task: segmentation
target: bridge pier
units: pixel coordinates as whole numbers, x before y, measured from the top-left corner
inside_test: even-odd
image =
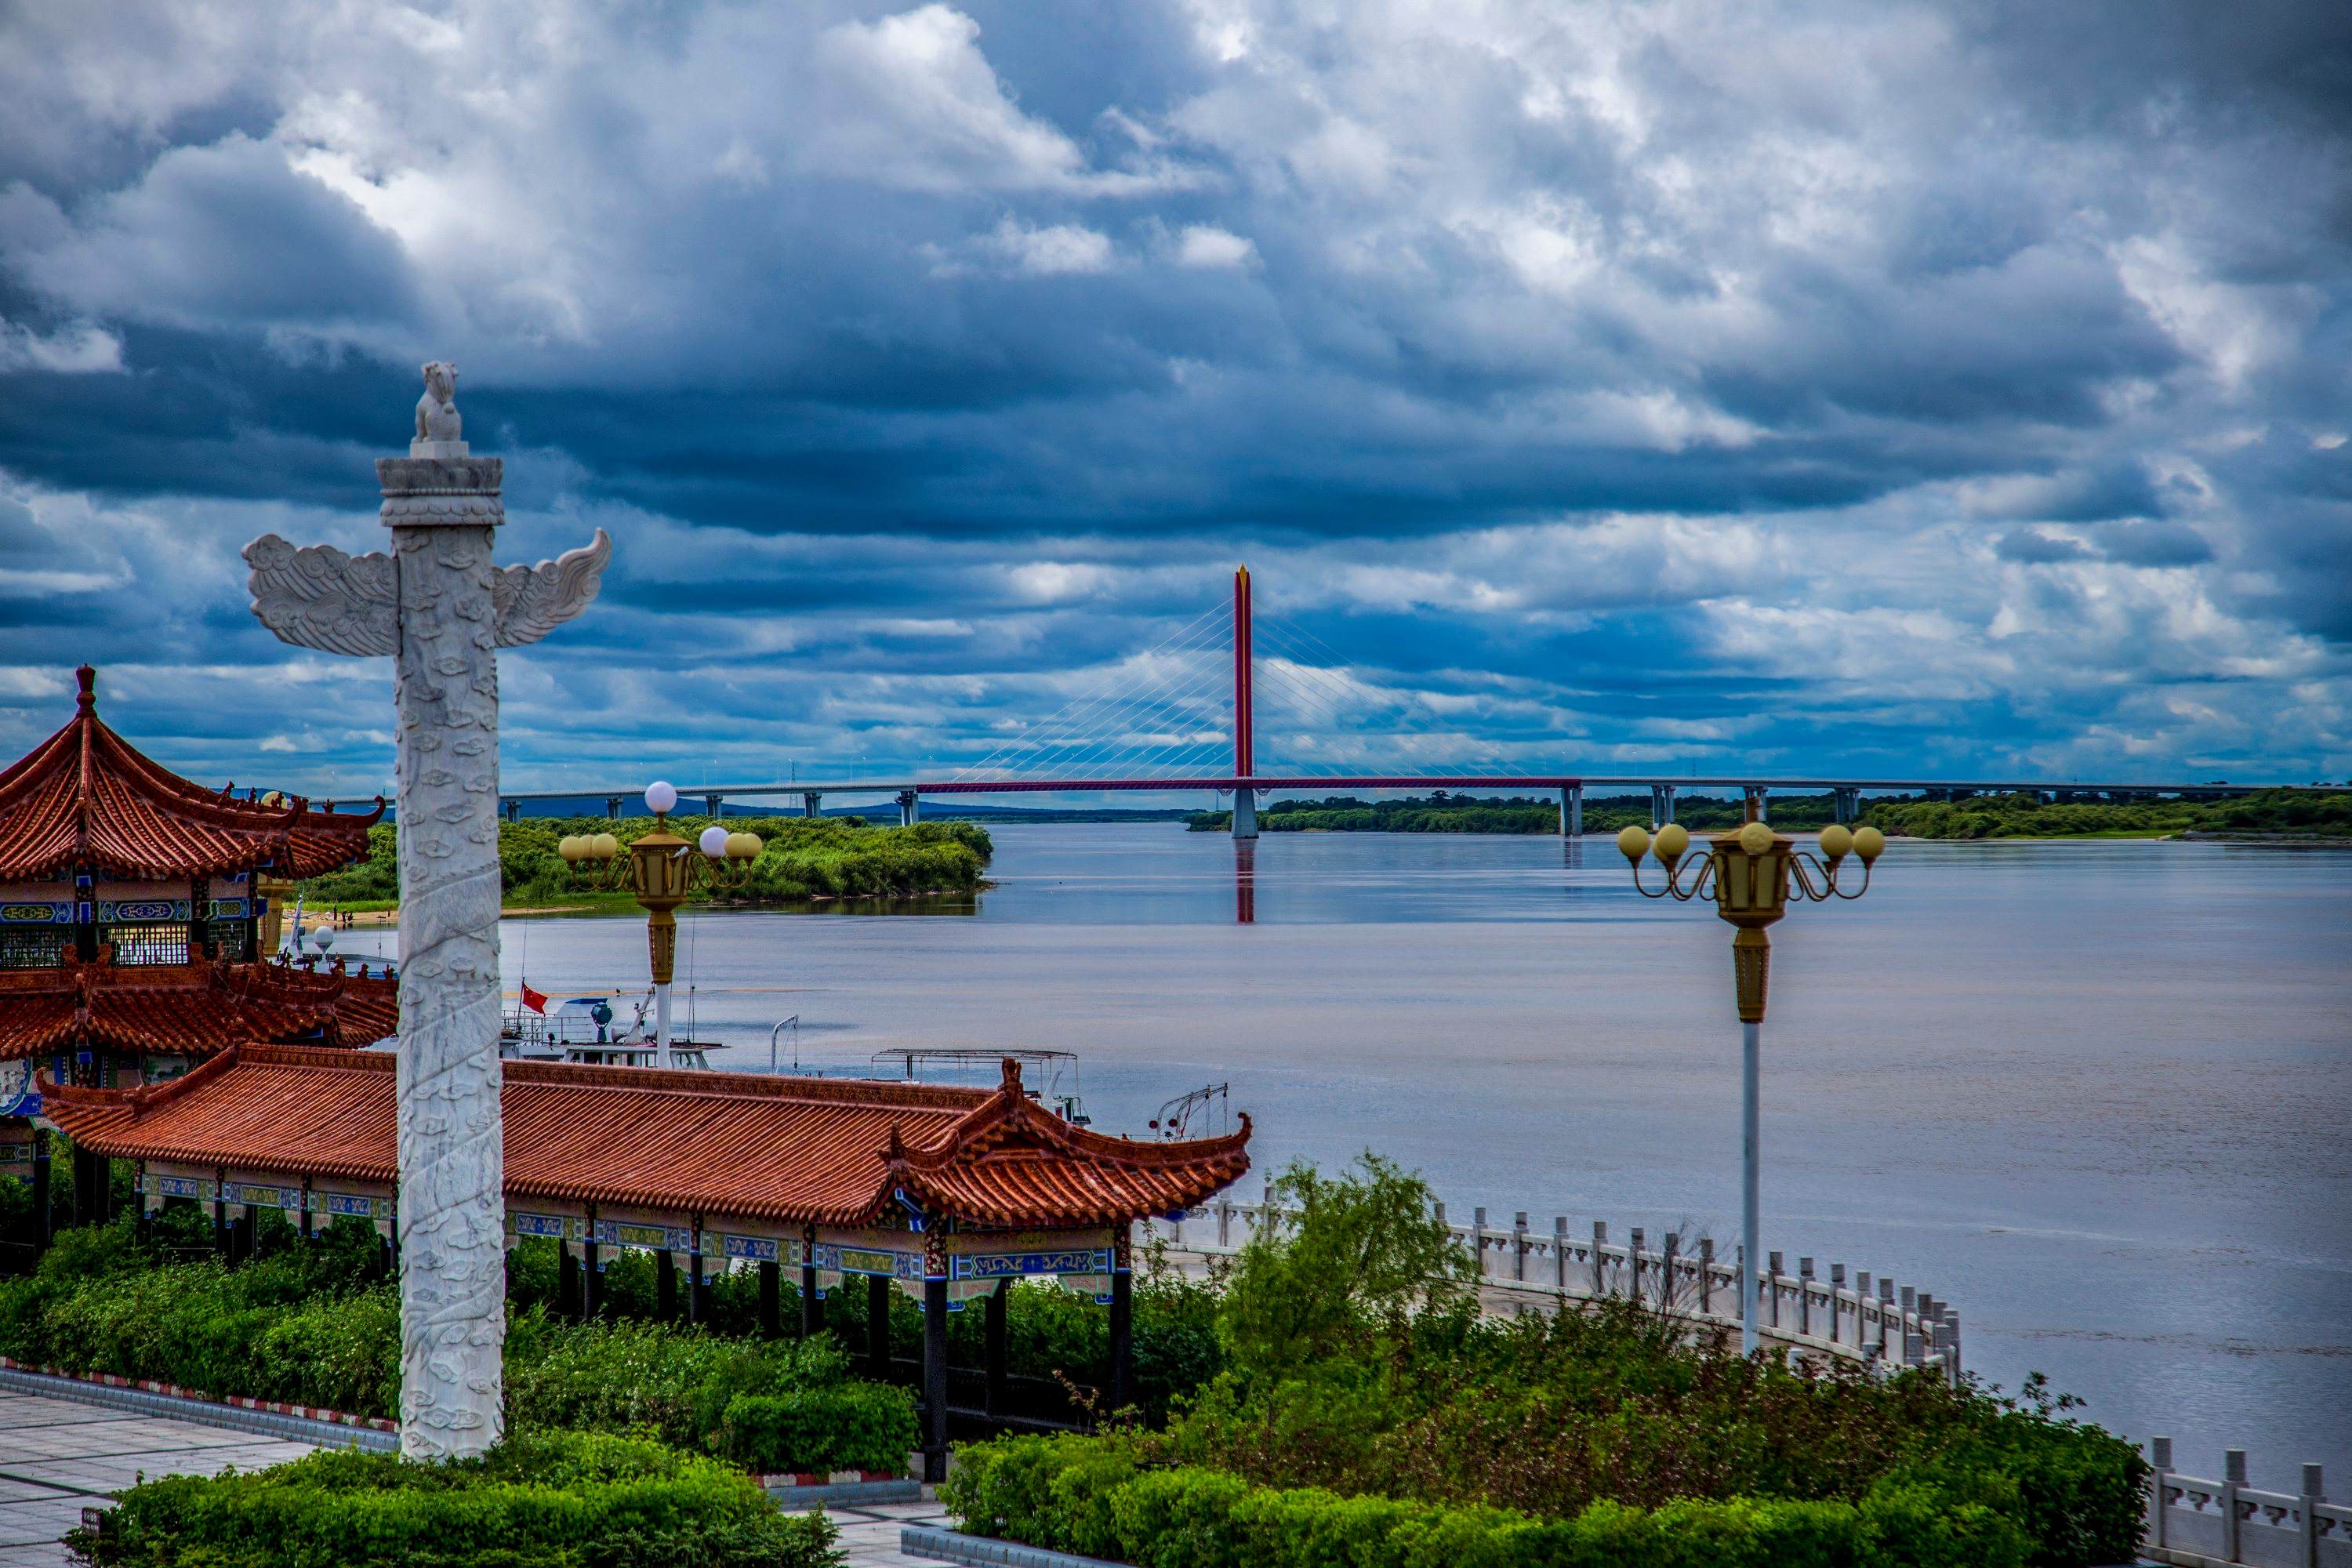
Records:
[[[817,793],[803,793],[803,814],[804,817],[814,818],[821,816],[821,795]]]
[[[1580,785],[1562,786],[1560,793],[1560,832],[1563,837],[1577,837],[1582,834],[1583,789]]]
[[[919,796],[914,790],[908,789],[898,793],[897,799],[899,809],[900,824],[901,827],[909,827],[916,825],[919,819]]]
[[[620,817],[625,797],[618,795],[613,795],[605,797],[605,808],[608,818],[616,820]]]
[[[716,794],[705,795],[706,811],[705,815],[714,819],[721,816],[722,796]]]
[[[1834,820],[1841,825],[1852,825],[1859,816],[1859,787],[1851,785],[1839,785],[1833,787]]]
[[[1743,798],[1754,821],[1763,822],[1767,820],[1767,798],[1769,792],[1765,785],[1743,785]]]
[[[509,798],[501,800],[500,804],[504,819],[509,822],[518,821],[520,816],[522,803],[520,799]]]
[[[1653,823],[1653,831],[1675,820],[1675,801],[1677,786],[1667,784],[1652,784]]]
[[[1237,839],[1254,839],[1259,836],[1255,789],[1238,788],[1234,791],[1232,816],[1232,836]]]

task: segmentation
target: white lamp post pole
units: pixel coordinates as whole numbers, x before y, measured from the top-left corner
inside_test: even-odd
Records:
[[[1743,1356],[1753,1355],[1759,1346],[1760,1225],[1760,1021],[1743,1023],[1742,1126],[1743,1182],[1742,1212],[1743,1288],[1741,1311],[1741,1350]]]
[[[1762,1292],[1771,1288],[1760,1239],[1760,1031],[1765,1010],[1770,945],[1767,929],[1781,918],[1789,901],[1859,898],[1868,886],[1869,868],[1885,846],[1882,833],[1871,826],[1851,831],[1835,824],[1820,834],[1820,857],[1810,856],[1760,821],[1759,795],[1748,795],[1746,822],[1736,830],[1714,836],[1704,855],[1686,859],[1691,837],[1680,824],[1667,823],[1653,837],[1636,824],[1621,830],[1617,844],[1633,867],[1636,891],[1652,898],[1712,899],[1721,918],[1735,927],[1733,947],[1737,1010],[1742,1025],[1742,1163],[1740,1317],[1742,1355],[1753,1355],[1759,1346]],[[1665,875],[1665,886],[1654,893],[1642,884],[1641,861],[1653,849]],[[1850,852],[1863,862],[1862,885],[1850,890],[1840,885],[1841,866]]]

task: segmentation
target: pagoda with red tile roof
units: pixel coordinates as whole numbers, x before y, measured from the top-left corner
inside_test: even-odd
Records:
[[[144,756],[97,716],[94,668],[83,666],[73,719],[0,775],[0,1145],[26,1147],[33,1073],[89,1087],[160,1081],[241,1043],[273,1042],[360,1047],[394,1032],[397,985],[388,976],[268,960],[274,888],[343,866],[368,853],[368,830],[383,813],[313,810],[304,799],[247,799],[184,780]]]

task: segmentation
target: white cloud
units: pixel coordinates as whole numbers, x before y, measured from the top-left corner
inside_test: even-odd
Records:
[[[1053,191],[1095,195],[1135,195],[1194,182],[1197,174],[1166,164],[1134,170],[1097,170],[1069,136],[1051,122],[1022,111],[981,49],[981,27],[971,17],[943,4],[933,4],[872,22],[847,21],[822,32],[815,40],[810,87],[815,110],[799,153],[804,167],[817,173],[919,192]]]
[[[88,321],[63,325],[46,334],[0,317],[0,373],[26,369],[68,374],[114,373],[124,370],[121,340],[114,333]]]
[[[1258,256],[1254,241],[1213,225],[1197,224],[1185,226],[1176,236],[1173,259],[1181,266],[1205,268],[1242,268],[1254,263]]]
[[[1110,270],[1117,258],[1109,237],[1080,225],[1066,224],[1027,228],[1008,216],[977,244],[980,249],[1001,259],[1013,270],[1034,276],[1096,273]]]

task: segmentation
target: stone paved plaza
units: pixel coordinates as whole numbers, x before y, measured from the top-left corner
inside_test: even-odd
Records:
[[[311,1446],[179,1420],[141,1415],[85,1403],[0,1393],[0,1568],[29,1568],[68,1562],[60,1537],[80,1522],[82,1511],[146,1476],[213,1471],[227,1464],[245,1468],[270,1466],[311,1451]]]
[[[274,1440],[184,1420],[141,1415],[79,1402],[0,1393],[0,1568],[48,1568],[69,1562],[60,1538],[80,1522],[83,1508],[101,1504],[144,1476],[215,1471],[226,1465],[255,1469],[310,1453],[313,1444]],[[944,1511],[933,1501],[833,1510],[851,1568],[889,1568],[918,1562],[897,1550],[903,1524],[943,1522]]]

